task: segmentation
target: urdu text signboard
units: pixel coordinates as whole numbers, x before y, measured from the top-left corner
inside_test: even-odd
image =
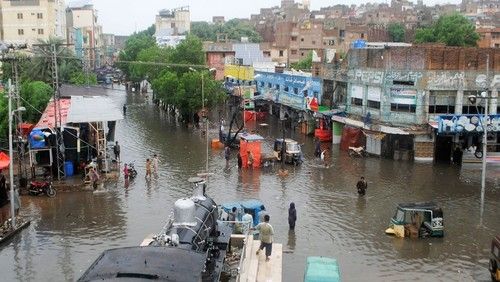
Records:
[[[460,133],[464,134],[471,133],[479,133],[483,132],[483,126],[486,125],[488,132],[500,132],[500,115],[489,115],[485,122],[484,115],[475,115],[443,115],[438,117],[438,133],[450,133],[448,134]]]

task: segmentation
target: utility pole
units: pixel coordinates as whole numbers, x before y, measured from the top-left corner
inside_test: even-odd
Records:
[[[64,143],[62,126],[60,106],[60,102],[59,79],[58,75],[57,54],[57,48],[56,44],[51,44],[52,54],[52,71],[53,87],[54,117],[55,119],[54,128],[56,135],[56,155],[57,175],[59,181],[65,177],[64,165],[65,161]]]
[[[489,85],[488,80],[489,82],[489,54],[485,54],[487,55],[486,60],[486,82],[485,101],[485,106],[483,122],[481,122],[483,129],[483,147],[482,164],[481,187],[481,204],[480,219],[480,223],[482,226],[482,221],[484,209],[485,188],[486,182],[486,172],[487,164],[486,160],[487,150],[487,134],[489,102],[488,91]]]

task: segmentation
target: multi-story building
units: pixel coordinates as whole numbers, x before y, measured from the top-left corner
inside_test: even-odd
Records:
[[[63,0],[5,0],[0,2],[0,40],[7,43],[27,44],[31,45],[38,42],[38,40],[46,40],[52,37],[57,37],[66,39],[66,35],[65,5]]]
[[[186,34],[190,32],[191,21],[190,20],[190,13],[189,6],[184,6],[186,7],[182,7],[170,10],[165,9],[160,11],[155,20],[155,24],[156,30],[155,35],[158,45],[163,46],[176,46],[180,41],[184,39]]]
[[[496,27],[498,28],[480,28],[476,30],[479,33],[480,37],[480,41],[478,42],[478,46],[484,48],[500,48],[500,27]]]
[[[117,52],[115,40],[115,35],[113,34],[102,34],[101,37],[102,46],[100,54],[102,54],[102,58],[101,63],[104,65],[113,65],[114,62],[118,54]]]
[[[81,2],[74,2],[69,4],[66,10],[67,32],[67,42],[74,44],[74,47],[76,55],[81,58],[85,58],[90,68],[94,68],[99,67],[101,63],[100,60],[102,57],[100,53],[102,44],[101,40],[102,28],[98,23],[98,14],[92,3],[89,1],[85,1]]]
[[[368,150],[372,153],[392,158],[398,156],[404,151],[407,156],[413,155],[417,158],[450,161],[451,153],[455,146],[466,147],[473,145],[480,130],[477,126],[468,125],[471,117],[483,112],[484,104],[472,105],[466,97],[488,90],[492,97],[497,97],[500,86],[500,49],[492,48],[471,48],[417,45],[410,47],[401,47],[393,46],[371,49],[350,49],[347,62],[339,68],[326,68],[322,74],[324,80],[335,79],[335,100],[337,104],[345,106],[348,118],[337,118],[336,122],[358,128],[366,133]],[[463,119],[463,125],[457,127],[454,133],[444,132],[439,122],[449,118],[455,120]],[[489,113],[496,115],[500,109],[495,98],[488,101]],[[492,132],[500,131],[500,125],[492,124]]]

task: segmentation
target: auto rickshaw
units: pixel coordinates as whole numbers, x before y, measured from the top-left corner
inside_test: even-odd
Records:
[[[391,225],[385,232],[388,234],[395,235],[399,237],[424,238],[427,237],[444,237],[444,230],[443,213],[442,209],[432,202],[424,202],[422,203],[412,203],[398,204],[395,215],[391,219]]]
[[[498,235],[492,240],[491,249],[491,256],[489,264],[489,269],[491,276],[492,281],[500,281],[500,235]]]
[[[289,164],[298,165],[302,163],[302,153],[301,148],[297,141],[287,138],[284,143],[286,144],[285,151],[285,163]],[[282,159],[283,139],[276,139],[274,143],[274,147],[273,149],[275,154],[279,161],[283,160]]]

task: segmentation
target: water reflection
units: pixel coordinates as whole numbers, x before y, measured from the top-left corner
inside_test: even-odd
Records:
[[[289,230],[288,232],[288,236],[287,245],[286,243],[288,250],[290,250],[292,253],[295,249],[296,241],[296,237],[295,232],[294,230]]]

